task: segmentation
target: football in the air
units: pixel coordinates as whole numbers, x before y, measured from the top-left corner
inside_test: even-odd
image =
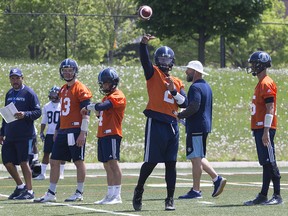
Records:
[[[149,20],[153,13],[153,12],[151,7],[146,5],[142,5],[144,6],[141,6],[138,10],[139,17],[145,20]]]

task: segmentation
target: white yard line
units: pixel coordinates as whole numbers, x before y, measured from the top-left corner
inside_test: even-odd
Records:
[[[47,202],[46,204],[50,205],[67,206],[67,207],[79,209],[84,210],[95,212],[111,214],[112,215],[116,215],[133,216],[139,216],[139,215],[127,213],[124,213],[109,211],[101,209],[88,208],[86,207],[71,205],[72,204],[57,203]]]

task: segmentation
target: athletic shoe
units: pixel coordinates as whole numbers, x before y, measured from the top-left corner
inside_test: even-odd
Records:
[[[33,200],[34,198],[34,193],[32,194],[27,191],[29,190],[26,190],[26,191],[20,194],[19,196],[15,197],[14,196],[14,200]]]
[[[245,207],[246,206],[250,206],[264,204],[266,201],[267,203],[268,198],[267,200],[267,196],[265,196],[259,193],[255,199],[253,200],[248,201],[244,202]]]
[[[102,205],[109,204],[118,204],[122,203],[122,200],[120,195],[116,196],[110,196],[106,195],[102,200],[94,202],[94,204]]]
[[[12,194],[7,198],[11,200],[14,199],[16,197],[20,196],[19,195],[27,190],[25,185],[24,188],[20,189],[16,186],[16,188]]]
[[[142,207],[142,197],[144,190],[145,189],[139,190],[138,191],[135,187],[133,199],[133,207],[135,211],[141,211]]]
[[[66,201],[64,202],[69,202],[82,201],[83,199],[83,193],[82,193],[78,190],[76,190],[76,192],[68,198],[64,200]]]
[[[222,193],[227,181],[226,179],[221,176],[218,176],[218,178],[214,183],[214,190],[212,194],[212,197],[216,197]]]
[[[174,201],[173,197],[169,197],[165,199],[165,210],[167,211],[171,211],[175,210]]]
[[[33,178],[33,180],[45,180],[46,178],[46,176],[42,174],[38,175],[38,176]]]
[[[114,199],[113,196],[110,196],[106,195],[103,199],[95,202],[93,203],[96,204],[100,205],[109,203]]]
[[[34,202],[39,203],[51,202],[55,202],[56,200],[55,192],[54,194],[51,190],[47,190],[49,191],[45,193],[45,195],[37,199],[34,199]]]
[[[121,196],[120,195],[116,196],[115,195],[112,197],[112,201],[106,204],[121,204],[122,202]]]
[[[199,193],[193,190],[193,188],[186,194],[178,197],[178,199],[197,199],[202,198],[202,195],[201,190]]]
[[[284,203],[283,202],[281,195],[278,195],[274,194],[270,200],[265,202],[265,203],[262,204],[264,205],[276,205]]]

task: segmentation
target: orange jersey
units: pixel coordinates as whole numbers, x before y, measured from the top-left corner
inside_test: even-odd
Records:
[[[126,106],[126,100],[125,96],[121,90],[117,89],[114,92],[106,96],[102,99],[102,102],[108,100],[112,103],[113,107],[106,110],[100,111],[99,115],[98,131],[97,136],[98,138],[113,135],[118,135],[122,137],[122,121],[124,117],[124,113]]]
[[[273,97],[274,99],[274,115],[272,123],[271,128],[276,129],[277,124],[276,109],[276,103],[277,87],[273,80],[268,76],[266,76],[261,80],[260,80],[255,88],[251,106],[251,129],[257,129],[264,128],[264,120],[266,112],[266,108],[265,99]]]
[[[178,105],[175,100],[166,86],[165,74],[157,67],[153,65],[154,71],[154,73],[152,77],[148,80],[146,80],[146,84],[148,93],[149,100],[146,109],[166,114],[175,117],[175,116],[172,111],[177,111],[178,109]],[[177,92],[180,92],[180,89],[184,88],[184,86],[181,80],[175,77],[171,76],[170,77],[173,81]]]
[[[61,89],[59,94],[61,106],[60,123],[60,129],[79,128],[81,127],[82,117],[80,113],[81,108],[80,107],[80,103],[83,101],[90,99],[92,95],[91,91],[83,84],[80,81],[76,80],[76,81],[73,85],[68,88],[67,84],[63,85]]]

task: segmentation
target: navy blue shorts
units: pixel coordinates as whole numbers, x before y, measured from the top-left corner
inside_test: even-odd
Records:
[[[257,130],[253,130],[253,135],[255,139],[257,152],[258,158],[260,165],[264,165],[275,161],[275,154],[274,143],[274,139],[276,132],[276,130],[275,129],[271,129],[269,130],[270,138],[271,145],[270,148],[263,145],[262,138],[264,131],[264,129],[255,129]]]
[[[51,153],[53,148],[54,141],[53,140],[53,136],[55,135],[51,134],[46,134],[44,143],[43,152],[46,153]]]
[[[85,145],[81,147],[79,147],[75,144],[72,146],[68,146],[68,134],[57,134],[55,142],[53,146],[51,157],[51,159],[58,160],[66,161],[71,162],[72,159],[73,161],[74,162],[79,160],[83,160],[84,162],[85,150]],[[74,137],[75,142],[76,141],[78,136],[79,136],[79,133],[73,133]]]
[[[4,142],[2,146],[2,152],[1,150],[2,156],[2,161],[4,165],[8,163],[12,163],[15,165],[20,165],[21,162],[28,162],[29,160],[29,154],[31,154],[33,150],[33,139],[24,139],[26,140],[12,141],[8,141],[4,140]]]
[[[186,158],[190,160],[193,158],[205,158],[206,154],[206,143],[208,135],[208,133],[188,133],[186,139]]]
[[[101,162],[107,162],[110,160],[120,160],[120,145],[122,138],[119,136],[108,136],[106,137],[98,138],[98,160]]]
[[[145,130],[145,143],[144,162],[158,163],[165,162],[173,161],[177,161],[177,157],[179,142],[179,128],[177,122],[173,124],[162,122],[151,118],[147,118]]]

